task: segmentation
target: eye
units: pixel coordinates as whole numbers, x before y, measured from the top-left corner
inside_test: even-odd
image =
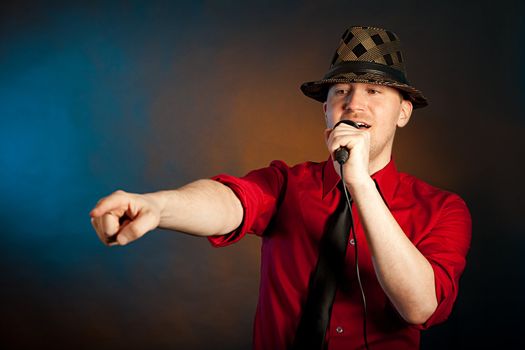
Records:
[[[367,91],[368,93],[373,95],[378,94],[381,92],[377,89],[373,88],[368,88]]]
[[[339,88],[334,91],[335,95],[342,96],[347,94],[348,93],[348,89]]]

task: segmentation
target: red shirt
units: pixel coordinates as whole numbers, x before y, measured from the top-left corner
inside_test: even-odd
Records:
[[[213,246],[226,246],[239,240],[248,232],[262,237],[260,291],[255,320],[253,345],[254,349],[288,349],[293,340],[308,291],[309,278],[317,263],[319,244],[326,221],[341,199],[342,194],[336,186],[340,179],[334,169],[331,161],[319,163],[307,162],[290,168],[283,161],[273,161],[269,167],[252,171],[242,178],[219,174],[214,179],[230,187],[239,198],[244,209],[243,222],[237,230],[226,235],[208,237]],[[420,330],[445,320],[450,313],[457,295],[459,278],[464,269],[471,236],[471,223],[469,211],[460,196],[433,187],[414,177],[397,171],[392,160],[386,167],[372,175],[389,209],[407,236],[430,263],[434,271],[438,308],[425,325],[411,326],[403,320],[381,288],[376,277],[360,220],[354,208],[355,231],[358,243],[360,272],[367,301],[367,337],[371,349],[419,349]],[[337,290],[327,334],[328,349],[360,349],[364,348],[362,303],[355,273],[354,249],[347,249],[346,258],[348,286]]]

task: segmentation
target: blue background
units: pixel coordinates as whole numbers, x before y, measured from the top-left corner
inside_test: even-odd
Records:
[[[205,239],[159,230],[124,248],[103,247],[91,227],[88,214],[99,198],[119,188],[136,193],[177,187],[192,180],[224,172],[240,175],[280,158],[291,164],[307,160],[324,160],[327,156],[322,135],[324,127],[320,104],[301,95],[298,85],[323,76],[343,29],[356,23],[390,28],[401,36],[410,80],[429,97],[430,107],[416,111],[409,126],[399,132],[394,155],[399,168],[438,186],[457,192],[466,200],[473,214],[473,242],[456,307],[448,322],[424,333],[423,349],[501,348],[502,344],[525,347],[519,325],[525,305],[523,199],[525,69],[524,6],[518,1],[479,2],[439,1],[399,1],[391,4],[356,1],[289,1],[251,2],[235,1],[177,1],[1,2],[0,13],[0,211],[2,251],[0,265],[2,271],[0,345],[4,350],[41,347],[89,349],[249,348],[258,290],[260,241],[252,236],[226,249],[213,249]]]

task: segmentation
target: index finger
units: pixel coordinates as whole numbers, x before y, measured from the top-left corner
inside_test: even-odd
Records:
[[[341,124],[345,124],[353,127],[359,129],[359,127],[357,123],[351,120],[339,120],[341,121],[337,122],[333,128],[334,129]]]
[[[92,210],[91,209],[90,216],[93,217],[99,217],[107,213],[118,209],[127,208],[129,204],[129,198],[123,195],[126,193],[122,191],[117,191],[112,194],[100,200]]]

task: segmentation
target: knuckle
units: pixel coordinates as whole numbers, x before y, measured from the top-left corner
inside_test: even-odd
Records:
[[[113,226],[111,221],[112,219],[112,215],[110,214],[104,214],[104,215],[101,219],[100,226],[102,229],[103,233],[107,235],[111,234],[111,227]]]
[[[100,221],[96,218],[91,221],[91,223],[95,231],[99,236],[103,233],[100,226]]]
[[[142,214],[143,219],[149,220],[154,219],[155,215],[151,209],[146,209],[148,210],[144,210],[144,212]]]
[[[332,138],[332,143],[337,144],[340,142],[341,142],[342,137],[340,136],[334,136],[333,140]]]
[[[138,225],[130,225],[128,228],[128,232],[127,236],[132,239],[134,239],[139,238],[142,234],[142,230],[141,230],[136,226]]]

